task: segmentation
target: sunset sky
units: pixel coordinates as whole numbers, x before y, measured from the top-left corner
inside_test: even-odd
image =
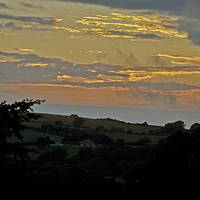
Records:
[[[200,112],[200,0],[194,0],[116,0],[33,0],[0,0],[0,100],[14,101],[26,98],[31,99],[45,99],[48,105],[85,106],[108,108],[124,108],[124,113],[129,109],[141,109],[145,112],[150,110],[179,112],[183,111]],[[155,119],[161,116],[153,116],[155,123],[160,123]],[[116,113],[115,118],[121,118]]]

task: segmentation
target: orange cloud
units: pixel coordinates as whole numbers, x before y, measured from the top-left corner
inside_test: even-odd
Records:
[[[174,107],[174,103],[178,105],[179,107],[184,106],[192,106],[193,100],[200,98],[200,89],[182,90],[148,90],[143,87],[136,88],[126,87],[105,87],[99,88],[91,87],[89,88],[81,86],[75,86],[64,84],[65,85],[53,84],[22,84],[24,83],[16,84],[2,84],[2,88],[4,88],[4,91],[16,91],[13,93],[5,94],[4,98],[9,99],[13,98],[13,100],[20,100],[24,98],[35,99],[45,99],[49,103],[55,103],[75,105],[80,105],[113,106],[118,106],[120,107],[126,105],[126,107],[131,107],[135,106],[144,108],[144,106],[147,108],[166,108],[170,109],[170,106]],[[68,98],[62,98],[66,96]]]
[[[173,64],[184,64],[182,65],[188,64],[192,64],[194,62],[186,61],[169,61]]]
[[[193,56],[181,55],[177,55],[163,54],[152,54],[152,56],[166,57],[175,59],[179,59],[194,60],[200,60],[200,56]]]
[[[182,70],[179,71],[175,70],[156,70],[148,71],[144,70],[124,69],[125,70],[108,71],[111,73],[115,73],[120,75],[118,76],[112,76],[100,74],[91,78],[87,78],[80,76],[59,75],[58,75],[55,81],[64,83],[65,82],[82,83],[86,83],[90,84],[95,83],[104,83],[119,82],[123,83],[136,82],[144,81],[149,79],[161,77],[159,76],[167,76],[169,77],[181,75],[187,75],[200,74],[200,71],[196,71]],[[88,71],[96,72],[96,70],[90,70]],[[121,76],[125,74],[129,76]]]
[[[127,79],[127,80],[132,82],[133,81],[143,81],[148,79],[155,78],[161,76],[172,76],[183,75],[200,74],[200,71],[192,71],[182,70],[178,71],[174,70],[169,71],[171,70],[165,71],[167,70],[160,71],[162,70],[152,71],[138,70],[124,69],[126,70],[121,70],[115,71],[115,73],[124,74],[125,74],[129,75]]]
[[[188,90],[170,90],[166,91],[168,90],[164,91],[163,89],[162,94],[167,95],[173,95],[178,97],[193,96],[194,96],[195,93],[199,93],[200,95],[200,89],[192,89]]]
[[[111,82],[122,82],[127,81],[127,78],[126,78],[119,76],[111,76],[100,74],[92,78],[85,78],[81,76],[77,76],[71,77],[73,76],[65,75],[57,76],[57,77],[56,81],[61,82],[69,82],[86,83],[94,83]],[[94,72],[96,71],[91,71],[93,72]],[[92,70],[88,70],[90,71]]]
[[[59,23],[64,20],[61,18],[54,18],[52,19],[56,22],[54,23]]]
[[[33,67],[37,66],[44,67],[48,65],[48,63],[26,63],[25,66],[28,67]]]
[[[76,29],[64,27],[55,25],[53,25],[52,28],[54,29],[67,31],[71,33],[80,33],[81,31]]]
[[[18,50],[23,51],[25,51],[32,52],[36,50],[25,48],[19,48]]]
[[[84,19],[88,19],[99,20],[109,20],[108,16],[101,17],[100,15],[96,15],[96,17],[94,16],[90,16],[84,17]]]
[[[113,35],[115,34],[110,35],[102,34],[101,36],[105,37],[116,38],[126,38],[130,39],[131,38],[136,38],[134,36],[124,35]]]
[[[105,37],[119,37],[128,38],[131,36],[129,35],[125,36],[121,36],[121,34],[117,34],[120,36],[118,36],[114,34],[107,34],[113,29],[109,27],[111,26],[115,27],[115,31],[122,32],[134,32],[140,34],[155,34],[160,37],[171,37],[186,38],[188,37],[188,33],[178,31],[176,27],[179,25],[173,22],[179,19],[177,18],[169,17],[157,16],[153,15],[137,16],[124,15],[120,13],[111,13],[111,16],[99,17],[99,15],[93,16],[87,16],[85,17],[81,20],[76,20],[76,23],[79,23],[87,26],[90,27],[90,26],[104,28],[98,31],[90,30],[85,31],[91,31],[95,34]],[[128,26],[129,30],[125,30]],[[105,28],[109,28],[108,30]],[[116,29],[117,26],[118,29]]]
[[[16,33],[8,34],[10,33],[0,32],[0,34],[8,36],[16,36],[17,34]]]
[[[67,39],[71,39],[69,40],[74,39],[82,39],[84,37],[82,36],[69,36],[67,37],[65,38]]]
[[[17,67],[23,66],[28,67],[34,67],[39,66],[40,67],[44,67],[48,65],[48,63],[44,63],[38,62],[40,63],[28,63],[18,64]]]
[[[183,47],[175,46],[170,46],[173,48],[181,48]]]
[[[143,42],[162,42],[160,40],[152,39],[141,39],[137,38],[139,39],[130,39],[130,41],[134,41]]]

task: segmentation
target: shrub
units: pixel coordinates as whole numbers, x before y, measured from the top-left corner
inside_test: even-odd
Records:
[[[57,148],[49,152],[47,152],[40,154],[40,155],[37,160],[40,161],[49,163],[54,162],[64,162],[66,161],[66,157],[68,153],[66,149],[64,148]]]

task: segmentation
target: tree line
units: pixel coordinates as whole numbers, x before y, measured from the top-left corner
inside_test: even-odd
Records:
[[[190,130],[185,130],[184,125],[181,121],[170,126],[177,125],[170,131],[170,135],[162,139],[155,145],[142,156],[142,152],[146,149],[127,149],[122,146],[108,147],[103,147],[95,149],[87,148],[83,148],[78,152],[78,156],[66,160],[67,153],[60,148],[48,153],[46,163],[52,162],[53,165],[31,161],[29,154],[30,151],[35,152],[29,149],[8,143],[7,138],[12,137],[16,137],[23,141],[23,137],[20,132],[27,127],[22,123],[34,119],[38,119],[41,115],[34,114],[31,107],[36,104],[41,104],[42,101],[24,100],[10,104],[4,102],[0,104],[0,158],[2,183],[1,190],[2,188],[1,196],[10,199],[19,197],[23,199],[31,196],[32,198],[65,199],[77,199],[82,198],[93,199],[97,197],[115,199],[128,199],[132,198],[137,199],[152,198],[157,199],[164,198],[179,198],[188,197],[192,198],[198,196],[198,182],[200,178],[200,126],[197,122],[191,126]],[[118,182],[116,177],[120,171],[123,182]],[[14,160],[11,162],[9,156],[13,156]],[[107,173],[111,169],[111,174]],[[76,165],[79,160],[79,166]],[[127,164],[131,159],[131,163]],[[102,168],[98,167],[102,165]]]

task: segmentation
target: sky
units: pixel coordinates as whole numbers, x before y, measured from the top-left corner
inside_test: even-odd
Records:
[[[177,120],[181,118],[187,121],[199,121],[200,99],[200,0],[122,0],[39,0],[0,0],[0,101],[18,101],[25,99],[46,99],[46,106],[42,106],[36,111],[55,112],[56,105],[60,105],[62,109],[56,113],[62,113],[63,108],[68,115],[69,106],[78,108],[82,107],[87,108],[82,115],[94,117],[96,110],[103,109],[107,116],[106,108],[112,112],[112,117],[119,119],[126,119],[122,116],[130,116],[127,111],[132,111],[135,118],[128,121],[137,122],[137,114],[144,117],[140,118],[155,124],[164,123],[159,120],[175,120],[173,116],[176,116]],[[188,114],[183,117],[183,112]],[[163,116],[168,114],[168,119]]]

